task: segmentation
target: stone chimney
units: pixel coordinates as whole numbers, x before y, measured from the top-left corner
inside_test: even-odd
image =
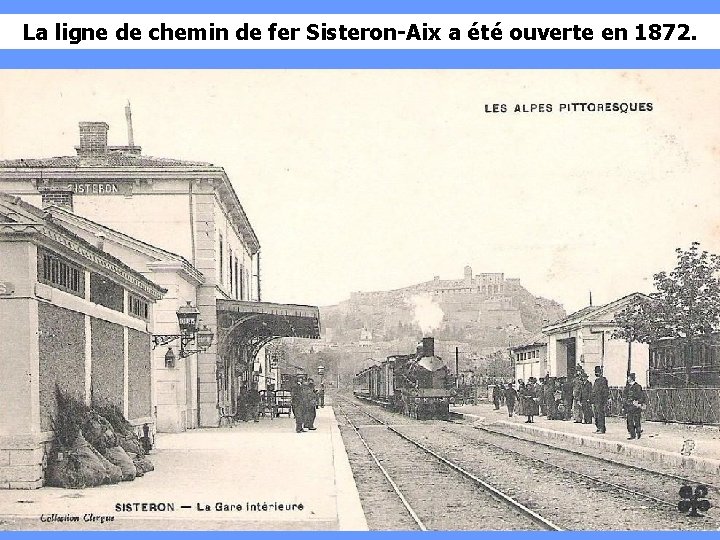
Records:
[[[80,144],[76,148],[78,155],[82,156],[101,155],[106,154],[108,150],[107,135],[109,128],[108,124],[104,122],[79,122]]]

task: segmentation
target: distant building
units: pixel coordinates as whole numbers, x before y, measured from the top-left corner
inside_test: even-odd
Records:
[[[465,266],[463,279],[449,280],[441,280],[439,276],[435,276],[432,282],[430,282],[430,288],[434,294],[441,296],[460,294],[476,294],[484,297],[501,296],[512,293],[520,288],[520,280],[516,278],[504,279],[504,273],[481,273],[473,276],[472,266]]]
[[[538,380],[546,375],[548,370],[547,353],[547,348],[548,338],[542,333],[537,333],[520,344],[511,348],[511,352],[514,368],[515,376],[515,380],[521,379],[526,382],[530,377],[534,377]]]
[[[610,386],[625,386],[628,364],[628,345],[626,341],[612,338],[612,332],[618,328],[614,321],[614,316],[637,298],[647,298],[642,293],[634,293],[604,305],[586,307],[562,319],[543,328],[542,333],[548,338],[547,351],[547,359],[550,377],[573,376],[577,366],[582,367],[592,380],[595,366],[601,366]],[[631,371],[636,374],[636,380],[645,388],[648,384],[649,354],[648,345],[640,343],[631,343],[632,357]]]

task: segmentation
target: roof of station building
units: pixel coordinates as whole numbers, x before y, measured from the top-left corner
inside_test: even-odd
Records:
[[[96,267],[114,274],[144,293],[150,299],[159,300],[168,290],[161,287],[115,257],[94,246],[58,223],[54,222],[51,215],[17,197],[0,192],[0,238],[6,236],[11,238],[21,236],[33,236],[45,239],[52,245],[60,247],[67,253],[71,253],[80,260],[89,261]]]
[[[62,156],[42,158],[25,158],[0,160],[0,168],[72,168],[95,167],[215,167],[212,163],[197,161],[191,161],[149,156],[133,153],[117,151],[110,151],[104,154],[98,154],[90,156]]]

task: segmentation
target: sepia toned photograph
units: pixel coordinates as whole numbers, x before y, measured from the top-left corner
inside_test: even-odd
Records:
[[[554,530],[720,530],[720,88],[720,72],[697,70],[245,70],[7,70],[0,91],[0,530]]]

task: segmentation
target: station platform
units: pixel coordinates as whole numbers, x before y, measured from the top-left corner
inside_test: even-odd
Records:
[[[525,423],[527,417],[515,415],[509,417],[505,406],[496,411],[492,403],[482,403],[478,405],[452,406],[451,411],[464,414],[467,418],[498,425],[510,427],[514,430],[534,435],[627,456],[656,462],[665,465],[715,475],[720,474],[720,428],[716,426],[701,426],[643,421],[642,426],[643,431],[640,439],[628,440],[625,418],[606,417],[606,434],[596,434],[594,424],[575,423],[571,420],[551,420],[541,416],[536,416],[533,423]]]
[[[85,530],[367,530],[367,525],[344,446],[332,407],[327,405],[317,410],[316,431],[295,433],[293,418],[261,417],[259,422],[241,422],[232,427],[206,428],[175,434],[158,434],[155,448],[150,456],[156,470],[130,482],[78,490],[45,487],[35,490],[0,490],[0,530]],[[87,514],[112,517],[107,521],[85,521]],[[79,516],[79,522],[53,520],[53,516]],[[232,509],[216,509],[217,503],[237,506]]]

